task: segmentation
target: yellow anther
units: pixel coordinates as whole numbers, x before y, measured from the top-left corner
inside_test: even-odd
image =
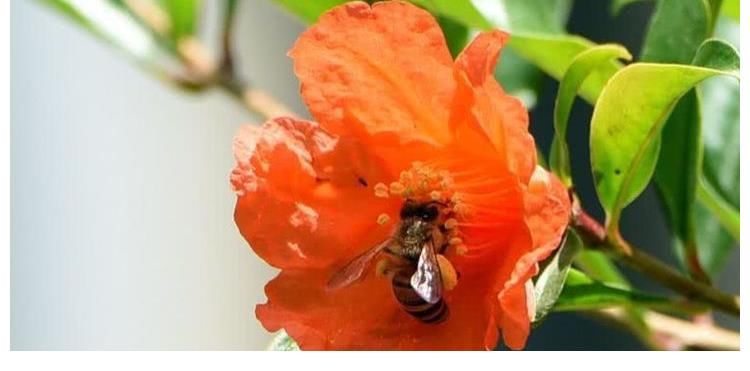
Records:
[[[466,245],[461,244],[455,246],[455,251],[456,255],[462,256],[466,254],[468,251]]]
[[[452,245],[459,245],[463,243],[463,241],[461,238],[457,237],[452,237],[451,239],[450,237],[449,244]]]
[[[388,188],[384,183],[379,183],[375,185],[374,189],[376,197],[385,198],[389,197]]]
[[[458,222],[455,218],[450,218],[446,220],[444,224],[445,228],[449,230],[453,229],[457,226]]]
[[[384,213],[382,214],[380,214],[377,219],[377,223],[380,225],[383,225],[389,222],[390,220],[390,216]]]
[[[392,182],[389,187],[390,193],[395,195],[399,195],[403,194],[406,189],[406,187],[400,182]]]
[[[453,290],[457,284],[457,275],[455,269],[448,259],[442,255],[437,255],[437,260],[440,270],[442,280],[443,288],[447,291]]]
[[[430,197],[433,201],[437,201],[442,199],[442,193],[436,190],[431,192],[430,193]]]

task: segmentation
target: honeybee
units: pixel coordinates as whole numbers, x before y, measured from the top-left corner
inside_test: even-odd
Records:
[[[400,211],[400,221],[389,238],[353,259],[331,276],[327,286],[331,290],[345,287],[361,279],[365,270],[371,266],[374,258],[382,252],[390,255],[400,262],[391,266],[391,284],[395,298],[406,312],[424,323],[438,324],[448,317],[448,308],[443,299],[443,284],[437,254],[443,252],[447,245],[444,240],[445,230],[444,224],[446,216],[442,211],[446,205],[436,201],[423,202],[407,199]]]

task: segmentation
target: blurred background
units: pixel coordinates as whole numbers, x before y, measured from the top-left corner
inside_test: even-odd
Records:
[[[11,348],[15,350],[249,350],[265,348],[271,337],[254,318],[254,305],[265,301],[263,285],[276,273],[251,252],[233,224],[234,196],[227,183],[232,165],[231,140],[240,124],[262,121],[225,92],[214,89],[191,94],[160,81],[41,1],[11,1]],[[276,97],[297,113],[307,113],[298,95],[298,84],[285,53],[305,26],[270,0],[239,1],[235,23],[235,67],[254,85]],[[612,17],[607,0],[575,0],[566,29],[597,42],[619,42],[636,56],[654,4],[638,1]],[[627,333],[583,315],[554,313],[532,334],[527,349],[588,350],[642,349],[638,341]],[[650,188],[625,212],[623,233],[636,244],[668,262],[677,264],[670,250],[670,236],[654,190]],[[601,218],[588,167],[588,131],[571,136],[576,184],[586,207]],[[541,148],[550,148],[551,120],[557,82],[545,76],[542,91],[531,114],[531,128]],[[739,252],[737,248],[715,284],[728,292],[739,294]],[[216,38],[220,30],[211,20],[220,16],[216,1],[205,0],[200,38]],[[577,103],[570,119],[582,131],[591,114],[591,106]],[[719,324],[739,330],[739,320],[718,316]],[[639,287],[658,292],[659,288],[630,275]]]

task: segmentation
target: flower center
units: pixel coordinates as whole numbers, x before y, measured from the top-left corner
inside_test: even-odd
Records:
[[[463,201],[461,195],[453,190],[453,178],[448,170],[439,170],[419,162],[414,162],[409,169],[402,171],[398,180],[388,185],[381,183],[375,185],[375,196],[383,198],[400,197],[404,199],[404,205],[408,202],[415,204],[435,204],[440,212],[437,225],[440,229],[443,241],[438,241],[437,252],[445,255],[449,247],[458,255],[466,254],[466,247],[463,243],[458,226],[458,219],[463,218],[466,213],[467,207]],[[377,219],[378,225],[384,225],[392,220],[388,214],[381,214]]]

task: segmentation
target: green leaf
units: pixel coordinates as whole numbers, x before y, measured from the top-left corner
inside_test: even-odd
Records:
[[[43,2],[62,12],[103,40],[115,46],[137,60],[145,64],[153,63],[160,57],[159,48],[151,33],[147,30],[137,21],[131,17],[127,11],[113,3],[105,0],[76,1],[70,0],[44,0]]]
[[[568,272],[575,257],[582,249],[583,245],[578,235],[572,230],[568,230],[558,250],[546,263],[537,277],[534,284],[535,309],[534,322],[538,322],[544,319],[554,306],[562,290],[565,283]]]
[[[635,63],[624,68],[614,75],[602,92],[593,114],[591,126],[591,161],[598,196],[607,216],[607,226],[610,232],[617,232],[620,214],[623,208],[637,197],[645,188],[655,169],[660,143],[660,134],[666,119],[679,98],[701,81],[716,75],[729,75],[739,78],[734,72],[694,66],[644,63]]]
[[[492,24],[484,17],[470,1],[438,0],[411,0],[411,2],[427,9],[433,13],[442,15],[473,28],[480,29],[487,29],[492,28]]]
[[[706,40],[701,44],[696,53],[692,64],[708,68],[727,71],[739,75],[740,65],[740,61],[738,57],[739,53],[733,46],[722,40],[713,38]]]
[[[644,0],[612,0],[610,8],[610,14],[615,15],[619,14],[622,9],[623,8],[628,5],[637,2],[642,1],[646,1]]]
[[[280,330],[275,336],[267,348],[267,350],[274,351],[300,351],[300,349],[296,342],[283,330]]]
[[[739,0],[723,0],[722,6],[720,10],[721,14],[739,23],[740,15],[740,7]]]
[[[699,99],[696,89],[692,89],[679,100],[664,126],[662,134],[663,140],[656,169],[654,173],[654,180],[666,210],[666,215],[675,238],[679,239],[679,243],[674,245],[682,250],[679,254],[692,276],[704,282],[708,281],[706,273],[700,264],[695,264],[697,257],[696,222],[695,218],[696,190],[699,178],[702,153],[701,130],[701,115]]]
[[[319,0],[311,1],[289,0],[272,0],[291,13],[299,18],[306,23],[313,23],[318,19],[320,15],[335,6],[348,2],[345,0]]]
[[[445,36],[447,44],[452,56],[455,58],[464,48],[468,40],[469,30],[466,26],[451,19],[442,16],[438,16],[437,19],[440,26]]]
[[[659,0],[650,23],[641,53],[641,60],[645,62],[666,63],[690,63],[702,41],[709,35],[710,9],[706,0]]]
[[[673,236],[681,241],[674,245],[685,251],[680,253],[692,276],[702,281],[708,281],[707,275],[697,261],[697,243],[695,239],[695,194],[702,153],[702,147],[700,139],[701,114],[697,92],[693,88],[683,96],[674,107],[662,130],[662,136],[669,139],[662,142],[654,175],[654,179],[667,215]],[[711,13],[709,4],[704,0],[658,0],[644,43],[641,60],[645,62],[674,63],[689,64],[693,59],[697,50],[708,34]]]
[[[635,305],[663,312],[682,314],[692,314],[706,312],[707,306],[694,304],[687,301],[676,301],[610,285],[596,281],[588,277],[583,273],[572,268],[568,274],[567,282],[554,307],[554,311],[573,311],[602,309],[614,307],[630,307]]]
[[[569,152],[566,138],[569,116],[578,90],[589,75],[606,63],[616,59],[631,60],[631,54],[621,45],[605,44],[587,49],[574,58],[568,67],[560,83],[555,103],[554,114],[554,124],[555,134],[552,144],[551,168],[558,175],[566,187],[572,187]]]
[[[696,209],[698,250],[700,262],[709,273],[713,275],[720,273],[730,252],[738,246],[738,239],[733,237],[726,231],[732,231],[737,237],[730,220],[718,213],[715,206],[706,207],[712,202],[730,206],[731,210],[739,215],[740,181],[740,129],[740,115],[739,85],[727,78],[709,79],[699,87],[703,117],[703,130],[702,134],[704,147],[703,170],[703,181],[707,189],[711,190],[717,200],[709,200],[701,197],[700,184]],[[728,41],[736,47],[739,45],[739,24],[725,17],[718,17],[715,35]]]
[[[559,34],[564,33],[565,24],[568,18],[572,2],[568,0],[504,0],[477,2],[445,0],[417,0],[413,2],[424,7],[432,12],[464,24],[472,28],[482,30],[492,28],[498,28],[512,32],[511,40],[519,33]],[[502,60],[496,71],[496,76],[508,93],[522,100],[527,108],[533,107],[542,88],[543,74],[538,68],[524,59],[518,57],[518,53],[511,44],[509,48],[503,51]]]
[[[510,40],[509,44],[519,55],[537,66],[545,72],[558,80],[562,80],[567,68],[578,54],[596,45],[592,42],[579,36],[563,35],[521,34],[514,34]],[[604,86],[611,76],[621,68],[622,64],[611,60],[590,73],[589,77],[585,79],[579,90],[581,97],[592,104],[596,101]]]
[[[740,215],[739,211],[727,201],[722,198],[715,189],[705,181],[700,181],[697,188],[697,198],[719,221],[724,228],[731,234],[735,241],[739,241],[740,237]]]
[[[178,40],[182,37],[192,35],[195,30],[195,23],[202,4],[201,0],[160,0],[170,17],[171,23],[171,35],[174,40]]]

